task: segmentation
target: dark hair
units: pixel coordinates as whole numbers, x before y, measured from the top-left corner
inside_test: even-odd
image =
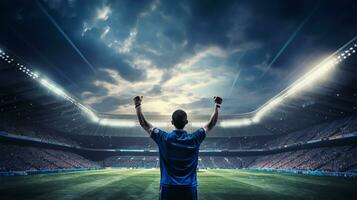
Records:
[[[183,129],[188,122],[187,119],[187,115],[185,111],[181,110],[176,110],[172,115],[172,124],[178,129]]]

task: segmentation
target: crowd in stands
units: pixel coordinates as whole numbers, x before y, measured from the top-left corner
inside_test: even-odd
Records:
[[[60,150],[42,148],[26,146],[22,146],[9,144],[4,144],[0,143],[0,150],[1,154],[0,159],[0,171],[16,171],[39,170],[57,169],[78,168],[97,168],[100,166],[98,164],[87,159],[74,153],[69,152]]]
[[[311,140],[322,139],[330,137],[334,137],[340,135],[350,133],[357,130],[357,116],[353,116],[331,122],[325,123],[287,134],[278,136],[255,136],[251,137],[247,136],[235,137],[207,137],[201,145],[200,150],[213,150],[220,149],[218,150],[247,149],[266,149],[280,147],[287,145],[300,143],[301,144]],[[93,148],[111,148],[124,149],[157,150],[157,146],[150,137],[122,137],[100,136],[95,136],[77,135],[75,136],[71,136],[73,140],[77,141],[82,146]]]
[[[155,156],[114,156],[108,158],[103,161],[103,166],[106,167],[132,168],[159,168],[159,157]],[[236,157],[211,156],[204,156],[199,158],[198,168],[223,168],[228,169],[243,168],[243,162],[242,158]]]
[[[271,140],[264,144],[264,148],[270,148],[297,143],[306,143],[307,141],[327,138],[330,137],[335,137],[340,135],[349,133],[357,131],[357,116],[353,116],[345,118],[317,125],[281,136],[275,139]]]
[[[129,168],[158,168],[159,166],[159,158],[156,156],[115,156],[107,158],[103,162],[103,166],[106,167],[110,167]]]
[[[198,166],[201,169],[230,169],[253,168],[285,169],[316,171],[330,171],[337,172],[335,171],[348,172],[357,172],[357,146],[341,146],[343,147],[326,148],[328,147],[288,152],[262,156],[248,157],[226,156],[200,156]],[[155,156],[115,156],[105,159],[103,162],[104,167],[136,168],[152,168],[159,167],[159,158]]]
[[[85,147],[92,148],[106,149],[109,148],[124,149],[157,150],[157,146],[151,138],[147,137],[121,137],[99,136],[90,136],[78,135],[76,136],[71,136],[73,140],[78,141],[78,144]],[[257,149],[262,147],[267,141],[272,139],[274,136],[261,136],[257,137],[217,137],[213,138],[208,136],[201,145],[200,149],[207,150],[222,149],[220,150],[235,149]]]
[[[245,166],[249,168],[260,168],[283,169],[310,170],[311,171],[319,170],[324,171],[357,171],[357,145],[354,146],[328,147],[302,150],[290,152],[281,153],[259,157],[252,162]]]
[[[21,136],[25,136],[33,138],[38,139],[44,142],[57,143],[74,146],[78,145],[75,141],[66,136],[62,133],[58,133],[52,130],[50,130],[42,128],[37,128],[39,127],[23,124],[19,125],[18,123],[2,121],[0,121],[0,131],[4,131],[4,132]]]
[[[91,148],[106,149],[110,148],[123,149],[139,149],[152,150],[157,148],[157,146],[151,138],[147,137],[123,137],[101,136],[97,136],[77,135],[73,135],[72,134],[71,139],[77,141],[79,145],[84,147]]]
[[[260,168],[283,169],[313,170],[334,171],[356,171],[357,167],[357,145],[347,145],[336,147],[323,147],[297,150],[256,157],[218,156],[199,156],[199,168]],[[58,150],[28,146],[22,146],[10,144],[0,143],[0,171],[32,170],[55,169],[105,167],[146,168],[159,167],[159,159],[155,156],[115,156],[104,159],[100,165],[74,153],[67,151]],[[288,144],[305,143],[308,141],[333,137],[353,132],[357,130],[357,116],[353,116],[318,125],[281,136],[270,137],[266,136],[219,138],[207,137],[201,145],[202,150],[266,149],[280,147]],[[25,125],[20,127],[10,123],[0,122],[0,131],[4,131],[8,133],[39,139],[44,142],[57,143],[61,143],[74,146],[80,145],[86,147],[99,148],[146,149],[157,149],[156,144],[148,137],[144,138],[134,137],[74,136],[70,138],[50,130],[35,128]]]

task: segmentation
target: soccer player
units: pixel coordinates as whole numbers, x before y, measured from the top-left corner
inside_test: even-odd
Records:
[[[177,199],[184,200],[198,200],[197,189],[197,174],[196,172],[198,161],[199,146],[206,136],[206,133],[210,131],[216,125],[218,118],[218,113],[223,99],[219,97],[214,97],[215,106],[209,122],[204,126],[191,134],[189,134],[183,129],[188,122],[186,113],[182,110],[176,110],[172,115],[172,123],[176,129],[169,133],[167,133],[151,125],[145,118],[141,109],[141,105],[143,97],[136,96],[134,100],[136,111],[140,124],[142,127],[158,145],[160,158],[160,171],[161,175],[160,186],[160,200],[173,200]]]

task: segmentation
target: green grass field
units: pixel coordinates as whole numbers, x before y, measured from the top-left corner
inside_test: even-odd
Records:
[[[0,199],[111,199],[119,199],[123,200],[132,199],[149,200],[154,199],[158,199],[159,183],[159,170],[103,170],[79,172],[74,172],[59,174],[41,175],[14,177],[0,177]],[[263,172],[234,170],[208,170],[199,172],[199,198],[202,200],[218,200],[227,199],[231,200],[240,199],[240,200],[247,199],[257,200],[264,199],[286,199],[290,200],[295,199],[352,199],[357,196],[357,178],[324,177]]]

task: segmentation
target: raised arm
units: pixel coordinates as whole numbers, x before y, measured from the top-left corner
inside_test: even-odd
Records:
[[[144,96],[137,96],[133,99],[134,101],[135,107],[137,116],[140,124],[143,129],[150,135],[153,128],[153,127],[145,118],[144,114],[142,113],[141,104],[143,97]]]
[[[215,106],[214,110],[212,114],[208,123],[203,127],[206,133],[213,129],[216,124],[218,120],[218,118],[219,110],[223,100],[222,99],[221,97],[215,96],[214,98]]]

